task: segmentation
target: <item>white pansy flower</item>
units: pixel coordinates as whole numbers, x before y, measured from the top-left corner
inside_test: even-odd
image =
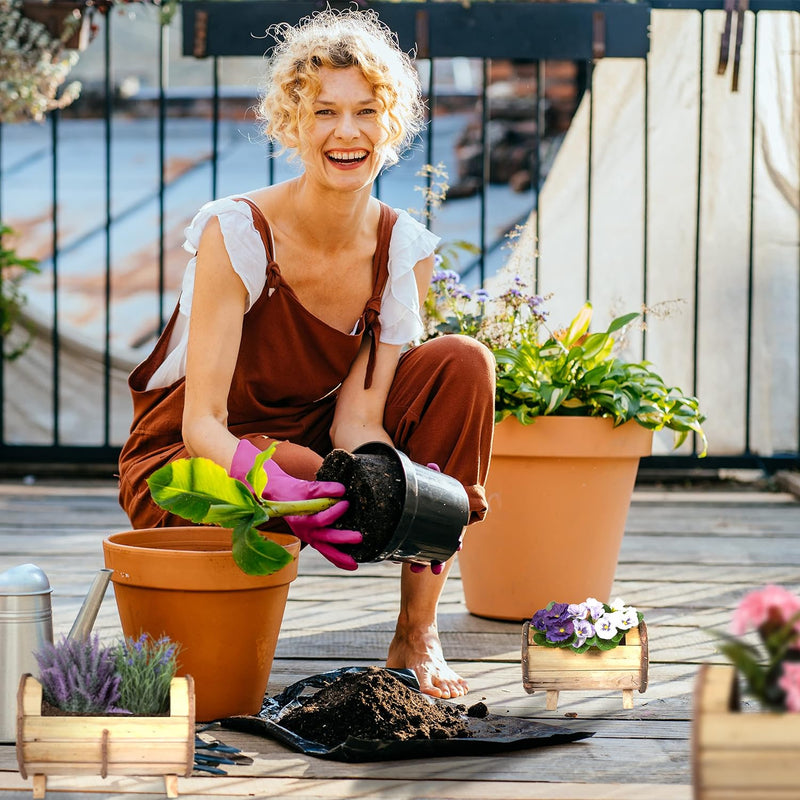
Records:
[[[613,621],[612,615],[606,614],[596,621],[595,626],[595,632],[599,639],[610,640],[619,632]]]

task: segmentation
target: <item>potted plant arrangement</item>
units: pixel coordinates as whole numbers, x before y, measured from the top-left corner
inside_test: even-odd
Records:
[[[164,775],[167,797],[178,797],[177,777],[190,775],[194,762],[195,721],[193,681],[191,677],[175,677],[179,646],[166,638],[155,640],[145,634],[105,646],[96,635],[84,639],[67,637],[35,653],[40,676],[22,675],[18,696],[16,753],[21,777],[33,776],[33,797],[44,798],[48,775],[82,774],[119,775]]]
[[[647,630],[642,613],[619,598],[608,604],[591,597],[578,604],[552,602],[538,611],[523,625],[522,646],[523,686],[528,693],[545,690],[547,710],[556,710],[560,690],[621,689],[624,708],[633,708],[633,690],[646,691],[648,679],[648,647]]]
[[[800,783],[800,618],[800,598],[783,587],[768,585],[745,595],[734,612],[730,634],[715,632],[722,642],[720,648],[731,664],[702,664],[696,678],[692,735],[692,755],[694,794],[695,800],[711,800],[715,798],[777,800],[794,796]],[[742,713],[739,688],[740,679],[761,710]]]
[[[440,268],[435,274],[424,308],[427,322],[425,338],[453,333],[472,335],[491,349],[497,362],[496,420],[491,466],[486,487],[490,510],[485,520],[472,528],[458,557],[466,603],[470,613],[491,618],[522,621],[555,597],[574,603],[591,596],[608,601],[640,457],[650,455],[654,430],[672,429],[678,447],[691,432],[700,437],[702,455],[707,450],[698,401],[666,383],[648,362],[625,362],[615,354],[616,337],[641,314],[632,312],[613,320],[605,331],[589,332],[593,308],[587,302],[565,329],[550,329],[543,297],[531,294],[519,277],[496,299],[485,291],[467,292],[454,271]]]
[[[263,464],[275,451],[274,445],[258,456],[244,483],[229,476],[223,467],[205,458],[180,459],[163,466],[147,480],[155,503],[197,526],[135,530],[114,534],[103,542],[106,566],[114,570],[112,580],[123,630],[128,636],[142,630],[158,635],[165,633],[183,644],[182,669],[194,676],[197,689],[197,717],[202,721],[259,711],[266,689],[289,588],[296,575],[300,540],[289,534],[260,530],[269,520],[289,515],[312,514],[329,507],[341,498],[324,498],[282,503],[261,498],[267,479]],[[359,530],[374,537],[366,546],[348,545],[357,561],[393,559],[420,562],[448,559],[456,552],[469,512],[465,490],[455,479],[410,461],[403,453],[376,442],[350,454],[335,450],[324,460],[319,474],[326,472],[325,480],[340,480],[349,488],[361,485],[371,475],[395,476],[382,493],[396,497],[396,514],[380,516],[371,530],[359,523]],[[344,525],[365,521],[364,504],[348,494],[352,506]],[[367,495],[369,510],[379,505],[373,491]]]

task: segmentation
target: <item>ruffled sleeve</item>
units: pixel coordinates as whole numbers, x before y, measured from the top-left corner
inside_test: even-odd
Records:
[[[182,283],[179,305],[180,313],[177,318],[164,360],[151,376],[146,388],[150,389],[168,386],[185,375],[190,316],[196,271],[196,257],[203,231],[212,217],[218,217],[223,240],[233,268],[242,281],[248,293],[246,312],[260,296],[265,284],[267,257],[261,237],[253,224],[251,208],[246,202],[237,202],[232,196],[208,202],[200,209],[184,232],[185,238],[183,247],[192,257],[187,264]]]
[[[380,341],[390,344],[401,345],[418,338],[423,332],[419,303],[419,294],[413,269],[417,262],[433,253],[440,238],[401,209],[395,209],[399,216],[393,228],[389,250],[388,264],[389,278],[382,297],[380,317],[381,330]]]
[[[192,301],[196,263],[196,257],[203,231],[211,218],[217,215],[224,242],[234,270],[248,291],[247,311],[262,293],[265,284],[267,259],[262,240],[253,223],[251,208],[246,202],[238,202],[232,197],[226,197],[206,204],[200,209],[184,232],[185,238],[183,248],[192,255],[184,275],[180,303],[181,311],[188,316]]]

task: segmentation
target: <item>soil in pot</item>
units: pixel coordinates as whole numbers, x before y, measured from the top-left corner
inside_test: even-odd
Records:
[[[363,535],[362,543],[355,545],[336,545],[343,551],[348,553],[359,563],[375,561],[390,541],[399,521],[405,497],[405,483],[402,467],[396,459],[378,454],[370,455],[360,454],[356,456],[344,450],[335,449],[325,457],[316,475],[318,481],[336,481],[346,486],[345,499],[350,500],[350,508],[333,526],[338,529],[360,531]]]
[[[487,709],[482,702],[470,707],[432,702],[427,696],[413,690],[385,669],[372,667],[362,671],[344,674],[310,698],[300,707],[291,710],[278,720],[281,726],[309,740],[331,747],[343,742],[350,736],[366,740],[389,741],[403,741],[414,739],[468,738],[472,736],[467,717],[486,717]]]

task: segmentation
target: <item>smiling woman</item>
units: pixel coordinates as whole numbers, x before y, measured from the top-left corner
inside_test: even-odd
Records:
[[[373,197],[373,183],[384,165],[394,163],[422,126],[424,115],[419,82],[412,62],[374,11],[327,10],[301,20],[297,26],[281,25],[270,30],[277,43],[270,56],[259,111],[268,136],[301,160],[301,173],[289,181],[213,201],[202,207],[187,229],[185,247],[190,253],[179,304],[151,355],[130,376],[135,421],[120,460],[120,499],[135,528],[185,525],[185,521],[154,505],[146,479],[166,464],[188,456],[209,458],[241,480],[252,474],[260,452],[276,443],[273,457],[258,465],[267,475],[251,482],[268,501],[294,501],[325,497],[338,501],[321,513],[284,518],[292,533],[340,569],[357,569],[351,546],[362,543],[362,531],[339,529],[351,502],[342,483],[315,479],[324,457],[334,449],[350,451],[378,441],[405,453],[413,463],[434,467],[461,483],[469,500],[470,523],[486,515],[485,484],[493,435],[494,363],[488,348],[467,337],[451,336],[410,347],[423,331],[419,308],[430,284],[437,238],[402,210],[391,208]],[[400,613],[385,665],[415,670],[422,691],[444,699],[465,694],[468,684],[446,664],[437,632],[437,606],[450,565],[419,554],[403,560],[400,584]]]

